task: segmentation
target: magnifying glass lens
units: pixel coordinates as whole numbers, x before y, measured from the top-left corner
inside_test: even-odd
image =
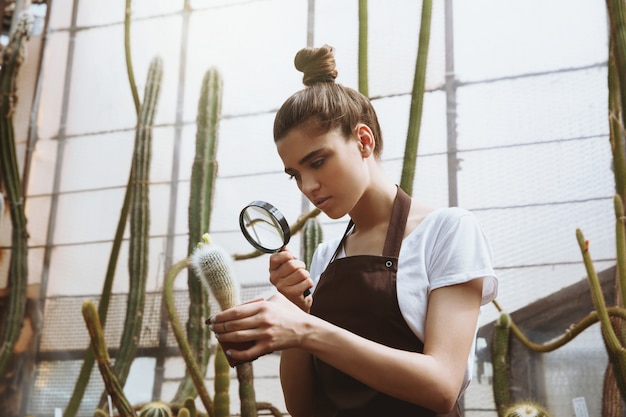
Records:
[[[277,222],[275,217],[266,210],[260,207],[253,206],[249,206],[244,213],[243,226],[246,234],[251,238],[259,245],[269,251],[279,251],[284,245],[284,237],[281,227]]]
[[[257,249],[266,253],[274,253],[279,251],[289,242],[290,236],[289,226],[286,220],[280,211],[270,204],[263,201],[254,201],[244,208],[240,214],[240,225],[242,232],[248,241]]]

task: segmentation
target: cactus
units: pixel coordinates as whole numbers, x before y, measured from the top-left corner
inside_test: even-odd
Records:
[[[507,408],[504,412],[503,417],[550,417],[549,413],[545,409],[539,405],[533,402],[529,401],[523,401],[518,403],[514,404]]]
[[[306,221],[303,231],[302,248],[303,246],[303,256],[302,258],[308,270],[310,267],[314,252],[318,246],[323,240],[323,233],[321,225],[317,218],[311,218]]]
[[[607,350],[610,362],[613,366],[617,384],[623,399],[626,398],[626,350],[611,324],[607,307],[603,297],[601,287],[589,251],[589,243],[585,238],[581,230],[577,228],[576,235],[586,269],[595,308],[598,314],[601,325],[602,334]],[[618,217],[617,222],[621,224],[621,217],[623,217],[623,208],[619,214],[621,199],[616,195],[616,213]],[[625,250],[622,246],[619,250]]]
[[[415,174],[417,154],[422,114],[427,62],[430,37],[430,33],[432,10],[432,0],[424,0],[422,3],[422,13],[420,26],[419,43],[412,93],[409,123],[402,170],[400,186],[407,194],[412,195],[413,185]]]
[[[359,35],[358,58],[358,78],[359,92],[369,98],[368,77],[368,0],[359,0],[358,6],[359,20]]]
[[[230,398],[229,394],[230,382],[230,367],[228,361],[220,344],[217,344],[215,356],[215,361],[214,390],[215,388],[214,405],[215,417],[230,417]]]
[[[218,246],[212,243],[209,235],[205,234],[202,241],[190,256],[190,264],[200,278],[203,284],[215,297],[223,311],[240,303],[238,291],[231,265],[231,258]],[[253,371],[252,364],[248,362],[235,366],[239,383],[239,395],[241,402],[241,417],[256,417],[256,402],[253,381]]]
[[[214,417],[213,412],[213,402],[204,384],[203,375],[190,347],[177,314],[175,302],[174,303],[173,287],[175,279],[179,272],[188,266],[188,259],[185,259],[173,265],[166,273],[164,282],[163,297],[171,327],[179,347],[189,373],[199,396],[210,417]]]
[[[191,417],[190,410],[185,407],[181,407],[183,408],[180,408],[177,414],[177,417]]]
[[[104,410],[97,408],[94,413],[93,417],[108,417],[107,413]]]
[[[159,401],[155,401],[147,404],[140,409],[139,413],[139,417],[172,417],[172,411],[168,404]]]
[[[184,404],[184,408],[188,410],[189,414],[189,417],[196,417],[197,412],[196,409],[194,398],[190,397],[189,397],[185,399]]]
[[[25,45],[30,30],[28,16],[24,16],[3,53],[0,74],[0,178],[6,191],[6,198],[12,225],[12,239],[8,281],[9,295],[6,317],[2,332],[0,336],[0,375],[4,375],[5,368],[11,357],[14,346],[19,336],[26,306],[26,291],[28,276],[28,251],[27,242],[28,236],[24,206],[25,202],[20,177],[16,153],[13,122],[14,105],[17,99],[16,94],[16,82],[17,74],[25,55]]]
[[[499,417],[505,416],[504,410],[510,403],[509,368],[508,357],[510,338],[510,327],[511,321],[509,315],[502,312],[496,325],[493,337],[492,350],[493,376],[493,386],[494,400]]]
[[[222,310],[226,310],[240,303],[239,290],[234,278],[231,257],[220,247],[212,243],[209,234],[205,233],[192,254],[189,262],[205,289],[213,294]]]
[[[206,72],[203,80],[198,104],[195,158],[192,167],[188,222],[189,234],[189,254],[194,250],[196,243],[200,241],[202,231],[209,231],[215,185],[217,174],[217,162],[216,157],[217,151],[219,119],[221,115],[222,89],[223,82],[217,69],[211,68]],[[190,301],[187,328],[187,336],[191,347],[200,365],[202,373],[205,374],[210,355],[210,350],[205,348],[210,342],[210,331],[204,324],[203,318],[211,316],[210,305],[208,301],[208,293],[202,290],[202,284],[194,270],[188,269],[188,286]],[[186,372],[174,399],[182,399],[194,394],[190,375]]]
[[[134,175],[134,159],[130,171],[125,194],[110,254],[106,273],[98,307],[98,312],[103,327],[105,326],[113,283],[113,281],[130,208],[132,193],[132,186]],[[92,351],[88,349],[84,359],[71,396],[63,415],[65,417],[74,417],[77,413],[89,382],[95,359]],[[136,111],[138,118],[141,109],[134,74],[130,52],[130,22],[131,0],[126,0],[126,8],[124,25],[125,29],[125,49],[126,65],[129,83],[135,106]]]
[[[150,64],[140,116],[137,124],[135,146],[133,157],[134,174],[132,200],[130,215],[129,274],[129,290],[127,302],[125,324],[120,343],[119,351],[115,361],[114,369],[123,386],[127,377],[139,343],[142,329],[148,262],[149,220],[149,175],[151,156],[152,128],[154,121],[162,78],[162,61],[159,57],[155,57]]]
[[[124,394],[122,386],[110,363],[108,352],[104,339],[101,323],[96,309],[91,301],[84,301],[82,308],[82,312],[91,340],[91,347],[97,361],[99,369],[105,385],[106,391],[110,396],[118,411],[121,417],[135,417],[135,413]]]

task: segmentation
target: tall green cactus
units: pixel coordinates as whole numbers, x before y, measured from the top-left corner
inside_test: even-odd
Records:
[[[432,0],[424,0],[422,3],[422,12],[420,25],[419,44],[411,100],[409,123],[401,177],[400,186],[407,194],[412,195],[413,185],[415,175],[417,155],[423,108],[423,104],[428,54],[430,39],[432,8]]]
[[[219,124],[223,91],[223,83],[219,71],[215,68],[210,68],[205,74],[203,79],[197,113],[195,158],[192,167],[188,223],[189,234],[188,253],[192,252],[204,232],[210,231],[210,223],[218,166],[216,157],[218,142]],[[204,318],[210,317],[210,308],[207,292],[202,290],[202,285],[198,277],[193,269],[188,269],[188,285],[190,301],[187,328],[187,338],[204,375],[210,356],[210,350],[206,348],[210,340],[210,332],[204,322]],[[174,398],[181,400],[194,394],[194,384],[187,371]]]
[[[17,74],[25,54],[25,44],[28,39],[29,31],[29,22],[25,17],[20,22],[8,45],[3,52],[0,78],[0,179],[6,191],[6,198],[12,225],[12,246],[8,277],[9,299],[6,318],[0,338],[0,375],[4,375],[4,371],[20,333],[26,305],[26,290],[28,282],[28,265],[27,261],[28,251],[27,242],[28,236],[24,206],[25,204],[16,153],[13,121],[16,99],[16,82]]]
[[[359,92],[369,98],[368,67],[368,0],[359,0],[358,12],[359,14],[359,39],[358,62],[358,78]]]
[[[129,274],[129,290],[127,302],[125,324],[120,343],[118,354],[115,361],[114,369],[121,383],[124,384],[135,356],[141,335],[148,264],[149,223],[150,219],[149,202],[149,175],[151,158],[152,136],[152,131],[162,79],[163,64],[160,57],[155,57],[150,64],[140,116],[137,124],[135,146],[133,157],[134,172],[132,199],[130,215]]]
[[[115,273],[130,209],[133,188],[134,166],[131,164],[126,190],[111,250],[98,306],[98,312],[103,328],[106,322]],[[95,360],[93,353],[89,348],[85,356],[70,399],[63,413],[63,417],[74,417],[77,413],[88,385]],[[126,7],[124,25],[125,51],[126,65],[130,88],[138,118],[140,114],[141,106],[139,101],[130,51],[131,0],[126,0]]]

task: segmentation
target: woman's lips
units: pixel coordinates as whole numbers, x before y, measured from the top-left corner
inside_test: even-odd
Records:
[[[324,198],[320,198],[315,200],[315,203],[316,207],[323,210],[323,208],[329,204],[328,202],[330,201],[330,197],[326,197]]]

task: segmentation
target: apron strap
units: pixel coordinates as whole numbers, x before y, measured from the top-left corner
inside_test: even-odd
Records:
[[[391,218],[389,224],[383,252],[383,256],[398,258],[403,239],[411,204],[411,197],[403,190],[398,185],[397,189],[397,193],[392,210]]]
[[[397,185],[397,193],[393,205],[385,242],[382,255],[384,256],[398,258],[410,209],[411,203],[411,197]],[[330,261],[333,262],[337,257],[349,233],[354,228],[354,222],[350,220],[345,231],[343,236]]]

